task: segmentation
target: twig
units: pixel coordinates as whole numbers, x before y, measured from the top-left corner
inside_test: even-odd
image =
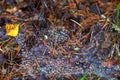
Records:
[[[83,29],[83,26],[76,21],[72,19],[69,20],[75,23]]]

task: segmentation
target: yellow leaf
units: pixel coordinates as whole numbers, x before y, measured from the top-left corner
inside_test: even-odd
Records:
[[[6,24],[5,29],[6,27],[6,35],[16,37],[18,34],[20,24]]]

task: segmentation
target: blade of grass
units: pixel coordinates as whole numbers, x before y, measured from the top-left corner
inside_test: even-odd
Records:
[[[116,22],[117,23],[113,24],[113,28],[117,31],[120,32],[120,27],[119,23],[120,11],[120,1],[117,6],[117,11],[116,18]]]
[[[120,13],[120,3],[118,3],[117,7],[117,11],[116,22],[117,27],[119,25],[119,21]]]
[[[87,76],[87,74],[86,74],[79,80],[85,80]]]

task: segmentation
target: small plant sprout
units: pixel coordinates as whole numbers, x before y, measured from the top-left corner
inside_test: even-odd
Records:
[[[106,16],[105,15],[101,15],[102,18],[106,19]]]
[[[106,19],[106,21],[110,23],[111,22],[109,17],[108,19],[105,15],[104,15],[102,13],[101,18]]]
[[[87,74],[86,74],[79,80],[85,80],[87,76]]]
[[[81,49],[79,47],[75,47],[74,50],[75,51],[79,51]]]

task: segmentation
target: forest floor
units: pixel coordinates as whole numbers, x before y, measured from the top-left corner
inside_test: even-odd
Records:
[[[116,24],[117,15],[117,6],[119,2],[116,0],[0,0],[0,80],[120,80],[120,40],[120,32],[114,28],[114,24]],[[12,36],[6,34],[8,34],[6,30],[6,25],[11,28],[10,23],[15,27],[14,25],[19,23],[19,31],[17,36]],[[14,30],[12,33],[14,34]]]

